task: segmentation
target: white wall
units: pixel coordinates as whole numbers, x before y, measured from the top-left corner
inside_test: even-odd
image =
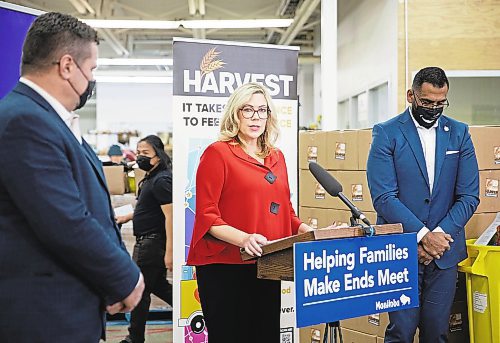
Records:
[[[396,115],[397,107],[397,12],[398,1],[394,0],[363,0],[358,2],[346,15],[339,19],[338,28],[338,100],[341,101],[385,82],[389,83],[389,111],[386,118]]]
[[[97,102],[96,103],[96,128],[100,131],[111,131],[113,132],[125,130],[138,130],[141,136],[163,132],[172,131],[172,84],[130,83],[98,83],[96,91]]]
[[[303,65],[299,65],[298,71],[297,82],[297,86],[298,90],[300,107],[299,108],[299,127],[308,127],[311,123],[315,122],[317,113],[315,113],[314,102],[314,77],[313,73],[314,65],[312,64],[305,64]]]

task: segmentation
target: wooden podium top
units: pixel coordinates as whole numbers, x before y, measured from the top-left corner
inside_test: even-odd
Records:
[[[261,257],[257,257],[249,255],[243,250],[240,255],[244,261],[253,259],[257,259],[257,278],[277,280],[293,281],[293,250],[292,248],[294,243],[330,239],[361,237],[366,236],[362,228],[358,227],[354,227],[327,229],[320,229],[274,241],[262,247],[263,253]],[[375,231],[375,235],[396,234],[403,233],[403,229],[402,224],[387,224],[383,225],[373,225]]]
[[[356,227],[350,227],[327,229],[319,229],[301,234],[288,237],[274,241],[262,247],[263,252],[262,256],[266,255],[288,248],[292,247],[294,243],[328,239],[349,238],[366,236],[362,228],[358,226]],[[375,229],[375,235],[403,233],[402,223],[395,224],[373,225]],[[244,250],[240,253],[244,261],[253,259],[258,257],[249,255]]]

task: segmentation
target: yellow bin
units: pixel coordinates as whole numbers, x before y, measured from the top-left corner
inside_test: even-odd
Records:
[[[466,278],[470,340],[471,343],[500,343],[500,246],[484,246],[474,245],[475,239],[467,241],[468,258],[462,261],[459,265],[459,270],[466,273]]]

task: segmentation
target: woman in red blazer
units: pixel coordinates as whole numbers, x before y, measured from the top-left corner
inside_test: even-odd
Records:
[[[273,240],[313,230],[296,216],[291,204],[286,164],[282,152],[274,146],[279,133],[278,123],[270,96],[266,88],[256,83],[248,83],[241,86],[230,96],[221,121],[219,140],[207,147],[200,160],[196,180],[196,216],[187,264],[196,266],[199,295],[211,343],[232,342],[279,342],[281,297],[279,281],[257,279],[255,261],[241,261],[240,248],[254,256],[261,256],[262,246]]]

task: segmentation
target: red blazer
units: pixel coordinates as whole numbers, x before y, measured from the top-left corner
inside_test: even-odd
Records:
[[[263,235],[269,240],[274,240],[296,234],[301,223],[300,219],[296,216],[290,201],[290,192],[286,166],[284,157],[281,151],[275,150],[265,158],[263,165],[245,153],[241,146],[232,142],[216,142],[207,147],[200,160],[196,178],[196,212],[193,233],[187,263],[189,265],[201,265],[217,263],[231,264],[254,263],[241,261],[239,247],[217,239],[207,233],[211,226],[228,225],[248,233],[258,233]],[[272,184],[264,178],[270,172],[276,176],[276,180]],[[279,204],[277,214],[271,212],[271,203]]]

